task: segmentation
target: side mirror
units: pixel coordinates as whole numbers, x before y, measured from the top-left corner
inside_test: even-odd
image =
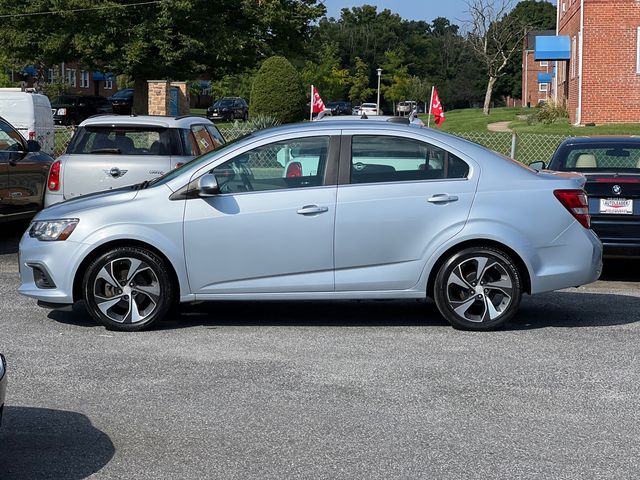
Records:
[[[198,189],[198,195],[201,197],[209,197],[214,196],[220,193],[219,187],[216,178],[214,174],[208,173],[199,178],[197,185]]]
[[[543,170],[546,169],[546,165],[545,162],[541,161],[537,161],[530,164],[529,163],[529,167],[537,171]]]
[[[39,152],[41,149],[40,143],[34,140],[28,140],[27,143],[27,152]]]

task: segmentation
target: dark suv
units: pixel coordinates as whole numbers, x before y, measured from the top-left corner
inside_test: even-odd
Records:
[[[107,99],[112,103],[113,113],[118,114],[130,115],[132,111],[134,95],[134,88],[126,88],[119,91]]]
[[[343,101],[331,101],[326,103],[326,109],[331,111],[332,116],[339,115],[352,115],[352,106],[351,102]]]
[[[65,95],[52,98],[51,105],[55,125],[69,125],[74,126],[93,115],[113,112],[112,104],[105,97],[97,96]]]
[[[248,114],[249,108],[247,103],[244,99],[237,97],[223,97],[214,103],[207,111],[207,118],[213,121],[218,120],[229,122],[239,118],[244,121],[248,120]]]

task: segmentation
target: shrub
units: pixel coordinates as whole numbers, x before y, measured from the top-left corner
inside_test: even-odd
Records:
[[[251,92],[250,107],[250,118],[263,114],[274,118],[281,123],[288,123],[303,120],[306,101],[306,94],[299,74],[289,61],[279,56],[274,56],[265,61],[255,76]]]
[[[280,125],[281,123],[277,118],[264,114],[257,114],[254,116],[250,117],[246,124],[247,128],[251,129],[253,131],[260,130],[271,127]]]
[[[549,99],[538,107],[539,109],[536,115],[539,122],[546,124],[558,123],[562,119],[570,118],[565,104],[558,102],[553,99]]]

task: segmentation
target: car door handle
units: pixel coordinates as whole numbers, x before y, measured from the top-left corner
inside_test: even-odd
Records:
[[[436,204],[440,204],[453,202],[458,200],[458,197],[456,196],[445,194],[436,194],[429,198],[428,202]]]
[[[297,210],[297,213],[301,215],[310,215],[323,213],[329,211],[328,207],[313,205],[307,205]]]

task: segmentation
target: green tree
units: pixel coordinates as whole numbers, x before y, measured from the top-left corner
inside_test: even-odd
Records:
[[[319,50],[316,61],[306,61],[302,74],[302,78],[305,85],[314,85],[326,100],[338,100],[343,99],[346,90],[351,82],[350,72],[345,68],[342,68],[338,53],[338,49],[336,43],[324,43]]]
[[[353,102],[365,102],[372,97],[376,90],[370,87],[370,79],[369,81],[370,74],[368,65],[363,60],[356,56],[354,70],[351,79],[351,86],[349,90],[349,99]]]
[[[261,67],[255,76],[251,93],[250,116],[265,115],[275,118],[282,123],[288,123],[303,120],[306,101],[305,88],[297,71],[285,57],[275,56],[264,61]]]
[[[184,79],[188,80],[207,73],[217,80],[227,74],[241,72],[275,53],[297,52],[309,36],[313,26],[312,22],[324,13],[325,7],[317,0],[161,0],[157,3],[133,6],[126,0],[104,0],[98,4],[91,0],[75,0],[61,4],[60,0],[0,0],[0,12],[38,13],[52,11],[61,12],[51,15],[36,15],[29,17],[27,29],[24,17],[4,18],[0,33],[0,44],[5,54],[18,63],[29,64],[51,64],[72,60],[79,61],[88,68],[98,68],[118,74],[126,74],[132,77],[136,91],[134,108],[138,112],[146,112],[147,80],[155,78]]]

